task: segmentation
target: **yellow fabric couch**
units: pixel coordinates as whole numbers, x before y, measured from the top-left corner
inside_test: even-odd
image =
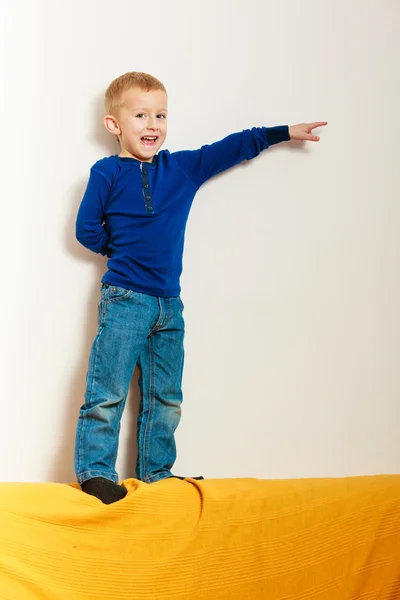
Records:
[[[107,506],[95,498],[82,493],[77,485],[0,483],[0,600],[170,600],[174,599],[213,600],[400,600],[400,475],[339,479],[272,481],[252,479],[185,481],[171,479],[148,485],[131,478],[122,483],[128,488],[128,495],[120,502]]]

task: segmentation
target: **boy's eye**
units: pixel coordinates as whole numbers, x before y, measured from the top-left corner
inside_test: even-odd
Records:
[[[156,118],[165,119],[166,117],[166,115],[160,114],[156,116],[158,117]]]

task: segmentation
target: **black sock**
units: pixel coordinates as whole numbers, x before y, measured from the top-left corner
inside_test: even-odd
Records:
[[[94,496],[101,500],[105,504],[111,504],[123,498],[127,493],[127,489],[103,477],[95,477],[84,482],[81,486],[82,490],[86,493]]]
[[[204,477],[200,476],[196,477],[190,477],[191,479],[198,480],[204,480]],[[187,477],[176,476],[172,476],[173,478],[177,478],[181,480],[187,479],[185,478]]]

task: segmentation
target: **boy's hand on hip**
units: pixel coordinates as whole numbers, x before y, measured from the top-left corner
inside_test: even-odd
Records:
[[[289,131],[290,139],[301,141],[309,141],[318,142],[320,139],[320,137],[312,134],[312,131],[317,128],[322,127],[327,125],[327,122],[314,122],[312,123],[304,123],[295,125],[289,127]]]

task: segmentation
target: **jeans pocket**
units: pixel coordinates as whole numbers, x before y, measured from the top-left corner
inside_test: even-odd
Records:
[[[107,289],[109,290],[108,299],[111,301],[117,301],[127,299],[131,297],[135,293],[131,290],[129,290],[121,287],[115,286],[111,286]]]

